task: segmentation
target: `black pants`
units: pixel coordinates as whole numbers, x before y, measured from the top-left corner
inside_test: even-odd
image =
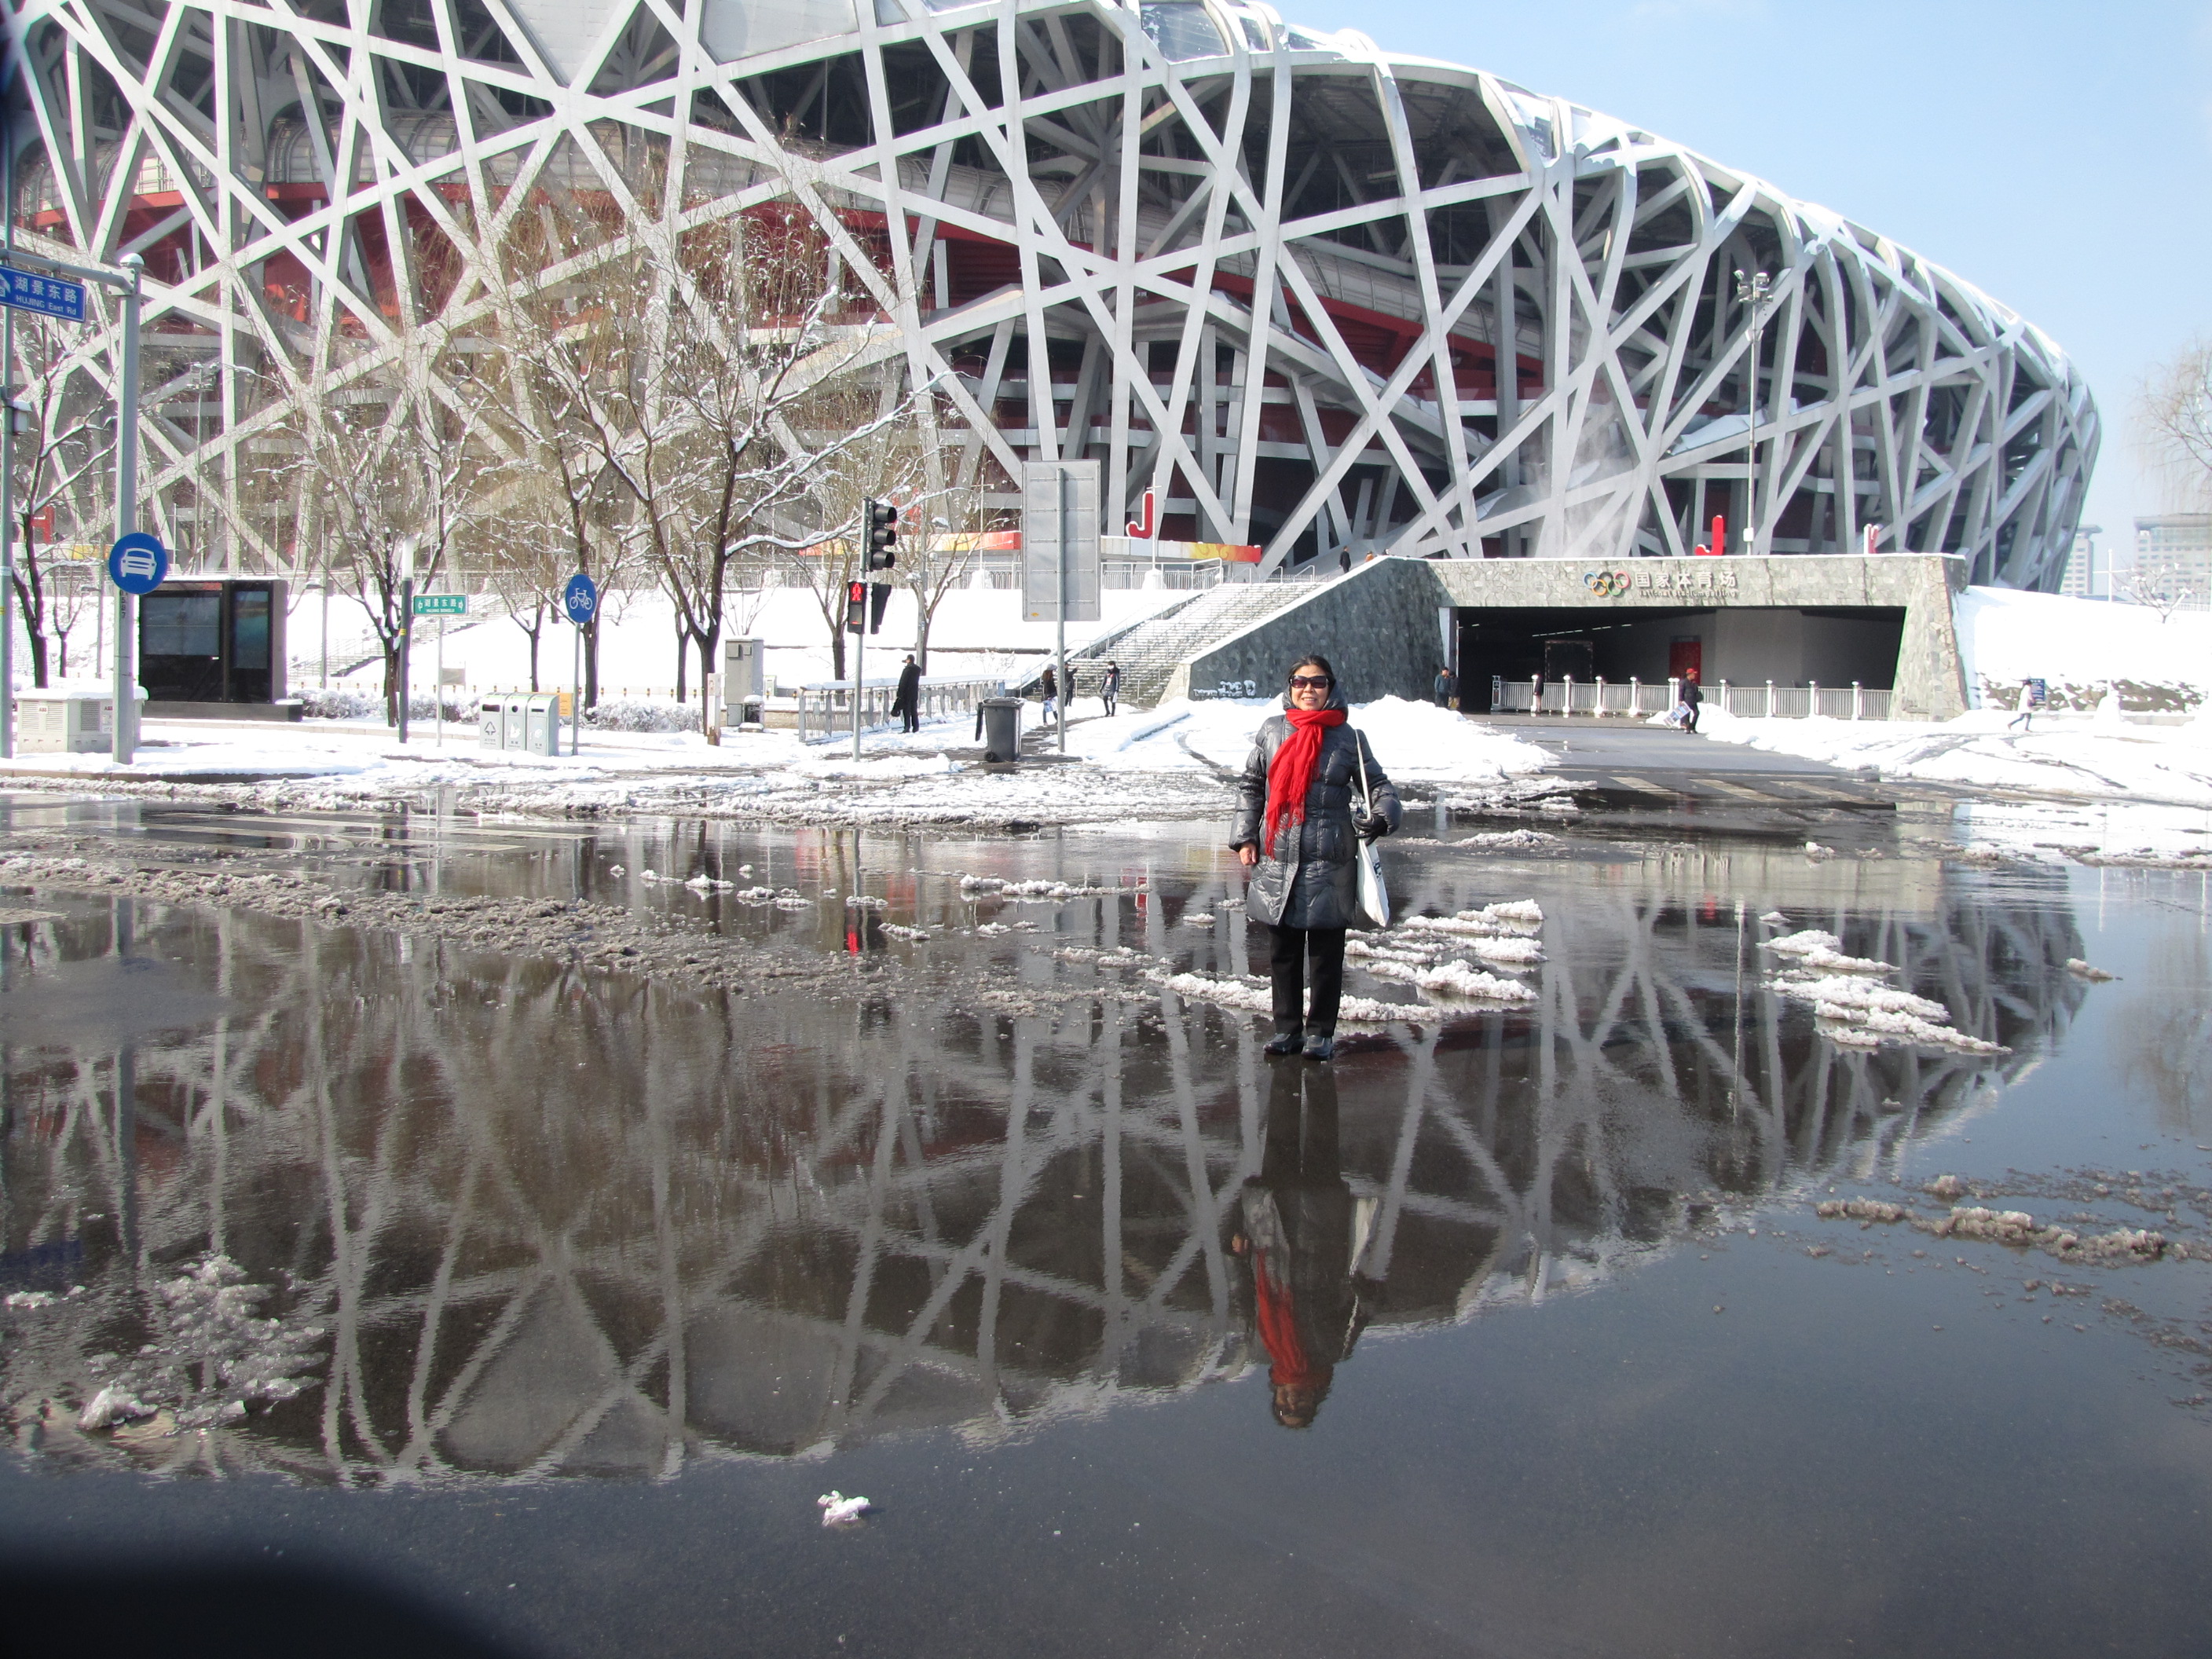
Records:
[[[1306,929],[1277,927],[1271,929],[1273,939],[1271,958],[1273,1020],[1278,1034],[1334,1036],[1341,995],[1346,938],[1346,929]],[[1310,1014],[1306,1010],[1305,983],[1310,963],[1311,987]]]
[[[911,706],[902,710],[904,732],[909,733],[919,732],[919,719],[917,710]]]
[[[1684,732],[1697,732],[1699,705],[1695,703],[1686,705],[1687,711],[1683,727]]]

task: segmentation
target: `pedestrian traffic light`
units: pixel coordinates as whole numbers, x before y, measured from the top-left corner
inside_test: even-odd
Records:
[[[867,594],[868,584],[860,580],[848,582],[846,626],[847,632],[861,633],[866,623],[868,599]]]
[[[896,538],[896,527],[898,510],[893,503],[871,498],[863,504],[866,548],[865,568],[871,571],[892,568],[896,562],[893,550]]]
[[[873,634],[880,631],[882,622],[892,589],[891,585],[887,583],[873,583],[870,585],[870,603],[868,632]]]

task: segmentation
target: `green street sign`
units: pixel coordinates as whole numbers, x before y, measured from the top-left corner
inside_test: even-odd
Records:
[[[417,594],[412,598],[412,614],[418,617],[429,616],[460,616],[467,613],[467,596],[464,594]]]

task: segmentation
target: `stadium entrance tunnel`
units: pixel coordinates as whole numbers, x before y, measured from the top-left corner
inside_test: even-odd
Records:
[[[1526,683],[1550,663],[1551,679],[1664,682],[1693,666],[1705,684],[1890,689],[1889,718],[1948,721],[1968,707],[1954,604],[1966,586],[1966,561],[1952,556],[1908,554],[1628,560],[1604,565],[1571,559],[1376,559],[1334,580],[1323,581],[1257,622],[1226,617],[1220,635],[1193,643],[1164,683],[1164,699],[1233,680],[1273,685],[1300,652],[1323,649],[1356,697],[1431,698],[1439,667],[1454,668],[1468,713],[1487,711],[1493,678]]]
[[[1892,689],[1895,683],[1906,615],[1903,606],[1660,608],[1613,611],[1582,607],[1455,606],[1451,613],[1462,708],[1470,713],[1492,713],[1496,683],[1530,681],[1656,684],[1694,672],[1702,683]]]

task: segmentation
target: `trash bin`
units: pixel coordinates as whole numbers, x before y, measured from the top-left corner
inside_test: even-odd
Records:
[[[553,694],[531,696],[526,701],[526,732],[524,747],[531,755],[550,757],[560,754],[561,732],[560,696]]]
[[[526,711],[530,698],[523,696],[510,696],[504,700],[502,728],[503,733],[503,747],[508,750],[521,750],[526,747]]]
[[[504,727],[505,699],[493,696],[481,699],[479,713],[479,744],[482,749],[498,750],[505,747]]]
[[[1012,697],[1001,696],[981,699],[978,707],[978,722],[981,736],[986,763],[1006,763],[1018,760],[1022,700]]]

